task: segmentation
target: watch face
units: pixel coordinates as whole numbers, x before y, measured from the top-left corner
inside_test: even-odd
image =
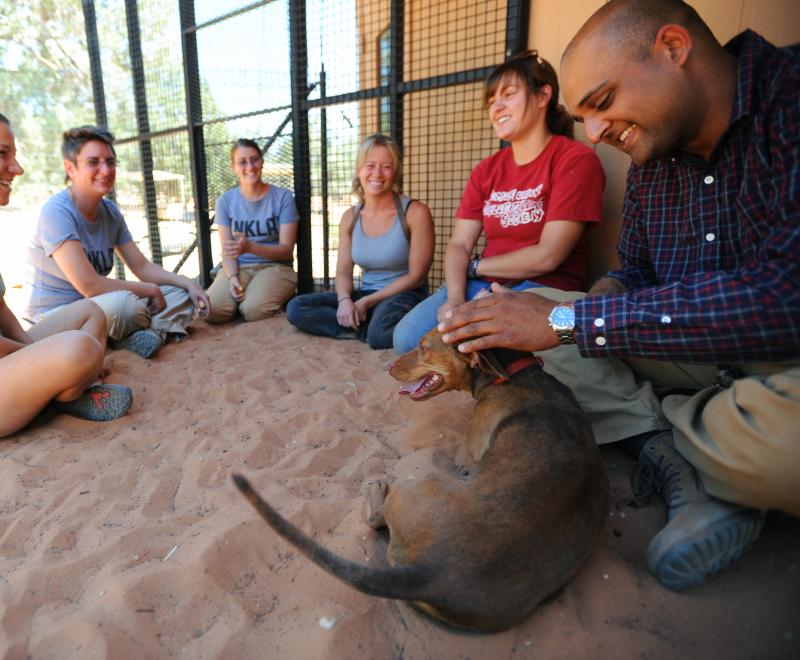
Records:
[[[553,327],[560,328],[565,328],[570,329],[574,328],[575,322],[574,308],[567,306],[557,306],[552,311],[549,320]]]

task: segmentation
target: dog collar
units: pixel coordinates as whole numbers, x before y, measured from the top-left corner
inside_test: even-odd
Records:
[[[510,364],[506,369],[506,375],[500,376],[491,383],[494,384],[501,384],[509,381],[511,376],[525,369],[534,365],[543,366],[543,360],[537,356],[531,355],[517,360]]]

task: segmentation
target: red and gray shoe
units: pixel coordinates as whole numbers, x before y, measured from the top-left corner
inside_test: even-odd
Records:
[[[84,419],[94,421],[108,421],[120,418],[127,413],[132,403],[132,393],[129,387],[116,384],[93,385],[83,392],[77,399],[67,402],[53,402],[53,408],[56,412],[68,414]]]

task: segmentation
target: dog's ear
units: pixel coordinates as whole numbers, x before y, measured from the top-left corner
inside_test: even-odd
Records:
[[[486,374],[490,375],[494,378],[501,378],[505,380],[509,380],[509,375],[495,355],[490,349],[483,351],[476,351],[470,354],[470,366]]]

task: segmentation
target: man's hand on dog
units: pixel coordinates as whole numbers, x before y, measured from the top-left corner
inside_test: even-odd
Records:
[[[539,351],[559,346],[559,341],[548,322],[549,315],[556,303],[532,292],[517,292],[492,283],[492,294],[475,299],[446,312],[446,318],[438,326],[445,343],[459,343],[458,350],[465,353],[496,347],[510,348],[525,351]]]

